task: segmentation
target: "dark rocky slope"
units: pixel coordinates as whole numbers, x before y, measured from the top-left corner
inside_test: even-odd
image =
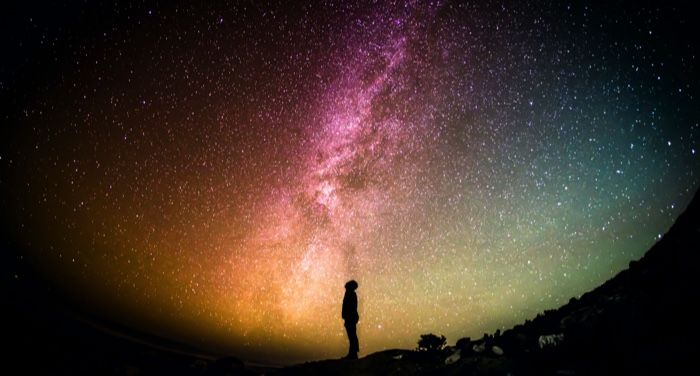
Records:
[[[557,309],[544,312],[535,318],[502,333],[495,333],[475,341],[461,339],[454,348],[432,354],[419,353],[402,350],[394,350],[372,354],[358,361],[339,360],[310,363],[281,370],[279,374],[331,374],[340,375],[363,374],[422,374],[527,375],[674,374],[694,372],[694,358],[700,355],[696,327],[698,314],[693,306],[698,302],[698,288],[700,241],[700,199],[697,195],[665,236],[660,240],[638,261],[631,262],[629,267],[599,287]],[[459,359],[447,366],[445,359],[459,349]]]

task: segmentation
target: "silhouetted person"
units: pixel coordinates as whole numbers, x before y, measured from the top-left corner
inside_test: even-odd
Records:
[[[357,310],[358,303],[355,291],[358,287],[358,283],[354,279],[345,284],[346,291],[344,296],[342,310],[342,317],[344,320],[349,342],[349,351],[346,357],[348,359],[357,359],[357,355],[359,351],[359,342],[357,336],[356,327],[359,317]]]

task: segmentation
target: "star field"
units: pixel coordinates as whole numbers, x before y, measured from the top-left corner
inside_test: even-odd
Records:
[[[119,321],[208,348],[263,359],[295,361],[342,356],[347,344],[339,312],[346,280],[358,280],[360,355],[387,348],[413,348],[421,333],[444,333],[450,341],[508,328],[594,288],[643,255],[681,213],[698,187],[700,114],[698,99],[697,46],[692,40],[687,12],[670,6],[596,5],[563,2],[466,4],[455,1],[368,2],[354,5],[333,1],[299,5],[250,2],[209,5],[102,4],[78,9],[58,6],[40,12],[20,11],[13,24],[18,33],[4,43],[16,53],[3,69],[0,84],[7,127],[1,157],[4,221],[28,249],[27,257],[67,290],[106,309]]]

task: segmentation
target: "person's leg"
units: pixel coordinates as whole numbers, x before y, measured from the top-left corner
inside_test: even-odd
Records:
[[[349,345],[348,358],[356,358],[359,350],[359,345],[356,332],[356,323],[348,323],[346,322],[345,326],[349,341]]]
[[[356,323],[351,327],[353,328],[352,333],[353,331],[353,335],[351,343],[352,351],[355,355],[359,352],[359,341],[357,336]]]

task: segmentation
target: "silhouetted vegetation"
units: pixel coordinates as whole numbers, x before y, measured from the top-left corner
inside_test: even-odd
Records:
[[[444,349],[446,342],[446,337],[442,336],[442,334],[439,338],[436,334],[428,333],[430,334],[423,334],[418,342],[417,351],[434,352],[438,352]]]

